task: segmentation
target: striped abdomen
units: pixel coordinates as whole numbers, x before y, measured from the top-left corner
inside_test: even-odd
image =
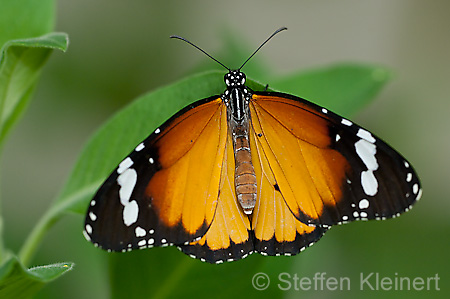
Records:
[[[233,130],[233,136],[235,160],[235,185],[237,198],[241,206],[246,214],[251,214],[256,202],[257,182],[254,168],[251,159],[251,155],[247,130],[244,125],[237,125]]]

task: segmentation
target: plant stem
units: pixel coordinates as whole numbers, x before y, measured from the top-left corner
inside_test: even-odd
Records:
[[[44,235],[53,224],[60,219],[62,215],[58,206],[54,206],[54,208],[49,209],[39,221],[33,229],[22,247],[18,255],[20,261],[26,266],[29,264],[34,254]]]
[[[2,265],[4,260],[4,255],[5,251],[4,249],[3,234],[3,217],[1,217],[1,208],[0,211],[0,265]]]
[[[4,261],[5,257],[5,250],[4,245],[3,234],[4,220],[2,216],[2,205],[1,198],[0,199],[0,265],[2,265]],[[0,146],[0,153],[2,149],[1,143]],[[1,197],[1,192],[0,191],[0,195]]]
[[[46,212],[38,222],[27,238],[18,255],[19,259],[25,266],[29,264],[36,250],[43,238],[46,232],[63,216],[65,211],[67,211],[82,198],[92,194],[98,187],[99,183],[93,183],[87,187],[68,197],[60,198],[59,196],[50,209],[46,211]]]

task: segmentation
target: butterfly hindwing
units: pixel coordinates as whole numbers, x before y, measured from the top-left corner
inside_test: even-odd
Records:
[[[299,221],[289,209],[278,186],[277,180],[271,167],[273,156],[267,155],[264,151],[263,141],[262,136],[258,136],[251,126],[250,131],[250,145],[252,149],[252,158],[255,168],[255,172],[257,180],[257,199],[252,218],[252,226],[255,238],[255,251],[265,255],[295,255],[319,240],[327,229],[319,226],[309,226]]]
[[[253,252],[254,245],[250,230],[250,222],[247,215],[245,215],[238,203],[236,196],[234,181],[234,171],[235,167],[233,147],[230,134],[228,136],[224,160],[223,160],[219,194],[217,206],[213,221],[207,233],[199,240],[179,247],[183,252],[191,256],[212,263],[220,263],[226,261],[232,261],[244,258]]]
[[[216,208],[225,144],[227,138],[226,109],[220,98],[212,97],[195,103],[186,107],[157,129],[127,157],[119,165],[101,187],[91,202],[86,216],[84,233],[87,238],[102,248],[114,251],[122,251],[140,248],[188,243],[203,236],[211,224]],[[205,150],[214,155],[204,155]]]
[[[381,140],[357,125],[323,108],[291,95],[267,92],[254,94],[250,108],[252,116],[252,124],[261,148],[258,152],[266,154],[278,188],[291,212],[303,223],[327,227],[331,225],[354,220],[382,219],[395,216],[409,209],[414,202],[419,198],[421,193],[418,179],[413,169],[403,157]]]

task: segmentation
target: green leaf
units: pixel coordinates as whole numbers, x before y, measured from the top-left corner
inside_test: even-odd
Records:
[[[26,270],[15,257],[14,257],[0,267],[0,298],[30,298],[35,294],[47,283],[59,277],[73,268],[74,264],[72,263],[60,263],[43,266],[35,267]]]
[[[238,294],[244,294],[249,298],[280,298],[283,293],[277,286],[276,281],[273,280],[280,272],[288,272],[292,264],[292,257],[266,257],[256,254],[249,256],[245,260],[217,265],[202,262],[188,257],[173,247],[134,251],[125,254],[121,253],[110,254],[109,264],[110,268],[110,281],[112,298],[141,298],[145,297],[158,298],[191,298],[195,297],[202,298],[212,297],[217,298],[232,298]],[[252,277],[261,271],[272,277],[272,285],[262,292],[254,288],[252,284]]]
[[[280,79],[276,79],[268,83],[271,88],[287,93],[293,94],[325,107],[343,116],[347,117],[353,115],[371,101],[384,85],[391,77],[390,71],[383,67],[365,64],[345,63],[300,72]]]
[[[42,67],[54,48],[65,51],[68,45],[68,39],[66,34],[62,33],[51,33],[40,37],[7,41],[0,51],[0,146],[8,132],[23,112],[27,104],[34,89]]]
[[[54,25],[55,5],[54,0],[1,0],[0,19],[0,47],[10,40],[30,38],[43,35],[51,31]]]

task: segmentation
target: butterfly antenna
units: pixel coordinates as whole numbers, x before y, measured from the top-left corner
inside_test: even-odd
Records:
[[[205,51],[196,45],[184,38],[176,35],[171,35],[170,38],[180,39],[181,40],[189,44],[197,49],[216,62],[222,66],[229,71],[231,70],[219,61],[213,57]]]
[[[287,27],[282,27],[277,30],[262,43],[253,53],[241,66],[238,70],[240,71],[244,66],[259,50],[273,37],[277,34],[282,31],[287,30]]]

